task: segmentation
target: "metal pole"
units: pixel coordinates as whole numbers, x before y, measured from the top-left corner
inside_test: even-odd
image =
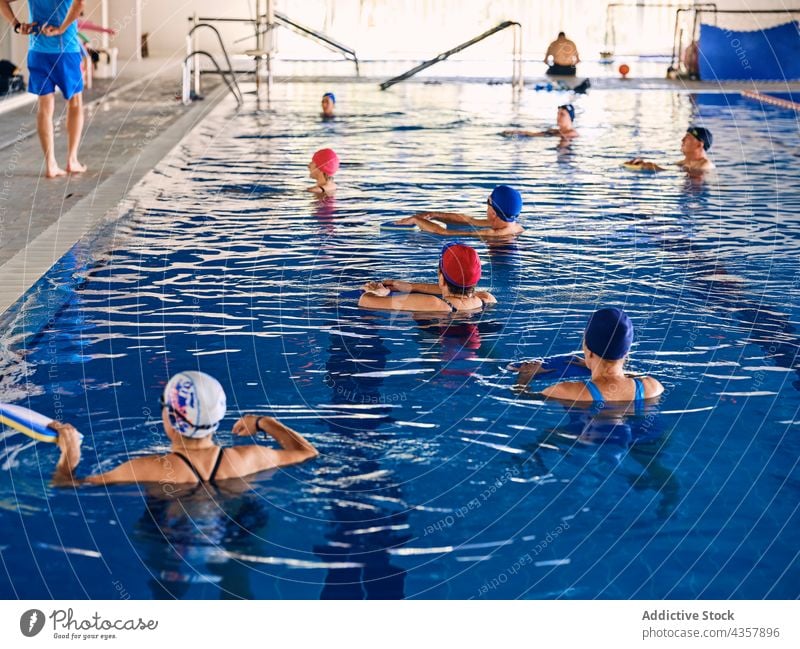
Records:
[[[273,76],[272,75],[272,54],[274,50],[274,38],[275,16],[275,0],[266,0],[266,7],[268,36],[268,49],[266,58],[267,78],[267,100],[269,103],[271,96]]]
[[[199,60],[199,56],[195,55],[192,60],[193,74],[193,83],[194,93],[197,98],[201,95],[201,88],[200,90],[201,78]],[[192,41],[190,44],[191,50],[187,54],[193,51],[198,51],[197,31],[195,31],[192,36]],[[193,23],[193,27],[198,24],[198,17],[196,12],[194,12],[192,21]]]

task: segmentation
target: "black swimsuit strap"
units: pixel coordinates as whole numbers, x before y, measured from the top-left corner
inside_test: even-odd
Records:
[[[443,297],[438,298],[441,299],[444,303],[448,305],[453,313],[457,312],[459,310],[453,304]]]
[[[197,478],[199,482],[204,482],[201,476],[195,467],[192,463],[186,456],[181,453],[177,451],[173,451],[173,454],[180,458],[190,469],[194,474]]]
[[[197,478],[199,482],[207,482],[213,484],[223,456],[224,448],[220,447],[216,460],[209,476],[208,480],[204,480],[201,475],[191,461],[183,454],[177,451],[172,452],[178,457],[187,465]]]

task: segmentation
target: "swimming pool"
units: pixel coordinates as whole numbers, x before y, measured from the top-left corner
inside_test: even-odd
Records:
[[[579,139],[567,150],[548,139],[504,139],[497,134],[510,125],[549,126],[564,95],[529,91],[516,102],[507,86],[405,84],[387,93],[359,84],[337,87],[341,117],[323,124],[316,116],[321,84],[280,84],[271,111],[235,110],[223,102],[129,198],[130,214],[94,241],[76,246],[7,317],[3,348],[3,398],[73,422],[86,436],[80,471],[106,469],[126,457],[167,448],[158,419],[160,390],[171,372],[196,368],[218,377],[229,394],[229,427],[242,411],[271,413],[308,436],[322,453],[318,460],[259,479],[248,492],[165,495],[158,486],[56,490],[48,487],[57,450],[5,435],[0,475],[0,595],[7,598],[796,598],[800,574],[797,558],[800,377],[798,373],[798,183],[796,114],[727,95],[691,95],[658,90],[594,92],[578,101]],[[476,244],[484,262],[484,283],[500,302],[480,315],[453,321],[359,311],[356,288],[366,280],[396,277],[433,281],[440,240],[426,234],[380,233],[378,223],[428,208],[481,214],[492,186],[508,182],[523,191],[525,233],[515,244]],[[509,361],[577,351],[587,316],[599,305],[624,306],[638,329],[630,367],[659,377],[668,392],[645,416],[602,421],[516,391]],[[718,175],[702,184],[677,173],[646,175],[623,171],[618,163],[634,153],[671,161],[688,122],[711,127]],[[326,145],[336,149],[343,161],[336,200],[322,203],[303,191],[311,152]]]

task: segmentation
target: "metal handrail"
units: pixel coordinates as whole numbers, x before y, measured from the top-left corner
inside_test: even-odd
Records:
[[[606,8],[606,24],[604,40],[604,44],[605,52],[614,53],[616,46],[616,31],[614,25],[613,10],[620,8],[634,9],[641,10],[653,8],[675,8],[679,11],[676,15],[676,30],[677,28],[677,17],[681,11],[686,11],[691,10],[697,7],[703,7],[710,6],[716,8],[716,3],[699,3],[695,5],[690,5],[680,6],[673,3],[660,3],[634,4],[619,2],[609,3]],[[673,51],[675,46],[675,42],[673,42]]]
[[[239,86],[226,48],[219,32],[215,27],[207,23],[198,23],[187,33],[187,43],[197,29],[204,27],[212,30],[217,37],[221,49],[228,67],[227,73],[231,76],[232,83],[236,90],[240,103],[243,103],[243,96]]]
[[[522,67],[522,43],[521,24],[514,21],[505,21],[491,29],[443,53],[432,59],[426,61],[402,74],[379,84],[382,91],[395,84],[405,80],[423,70],[436,64],[500,31],[510,27],[515,27],[513,61],[512,84],[523,86]]]
[[[231,93],[233,94],[239,106],[243,105],[243,98],[240,93],[237,95],[238,85],[235,90],[233,85],[229,81],[226,73],[222,70],[214,57],[209,52],[202,50],[195,50],[187,54],[183,62],[182,97],[182,102],[187,105],[191,103],[191,78],[192,72],[190,63],[197,55],[204,55],[210,59],[223,79]]]
[[[187,47],[187,52],[192,51],[192,37],[196,30],[203,27],[212,30],[217,37],[218,41],[228,67],[228,71],[223,71],[213,58],[211,57],[217,69],[223,77],[227,74],[230,74],[238,104],[243,104],[243,95],[239,86],[226,48],[219,32],[215,27],[204,22],[193,25],[186,37]],[[195,92],[199,95],[199,87],[195,87]],[[203,51],[195,50],[195,55]],[[193,54],[187,54],[188,57]]]
[[[286,27],[294,30],[300,34],[309,38],[315,40],[332,51],[341,53],[345,59],[354,62],[357,76],[360,76],[359,62],[355,51],[329,37],[323,33],[302,25],[293,21],[283,14],[276,11],[274,14],[276,20]]]
[[[309,38],[318,42],[332,51],[341,53],[345,59],[351,61],[355,64],[357,76],[360,76],[360,63],[354,50],[342,44],[323,33],[297,23],[284,14],[275,11],[274,16],[284,27],[295,30],[299,34]],[[244,19],[232,18],[199,17],[198,20],[205,22],[217,22],[250,23],[257,24],[260,20],[251,18]],[[238,40],[237,42],[256,37],[260,31],[257,31],[255,36],[249,36]],[[190,16],[189,20],[193,20]]]

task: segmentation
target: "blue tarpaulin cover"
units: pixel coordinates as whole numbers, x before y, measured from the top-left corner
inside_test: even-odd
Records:
[[[701,24],[699,46],[699,71],[701,80],[800,80],[800,33],[797,20],[771,28],[754,31],[733,31],[706,24]]]

